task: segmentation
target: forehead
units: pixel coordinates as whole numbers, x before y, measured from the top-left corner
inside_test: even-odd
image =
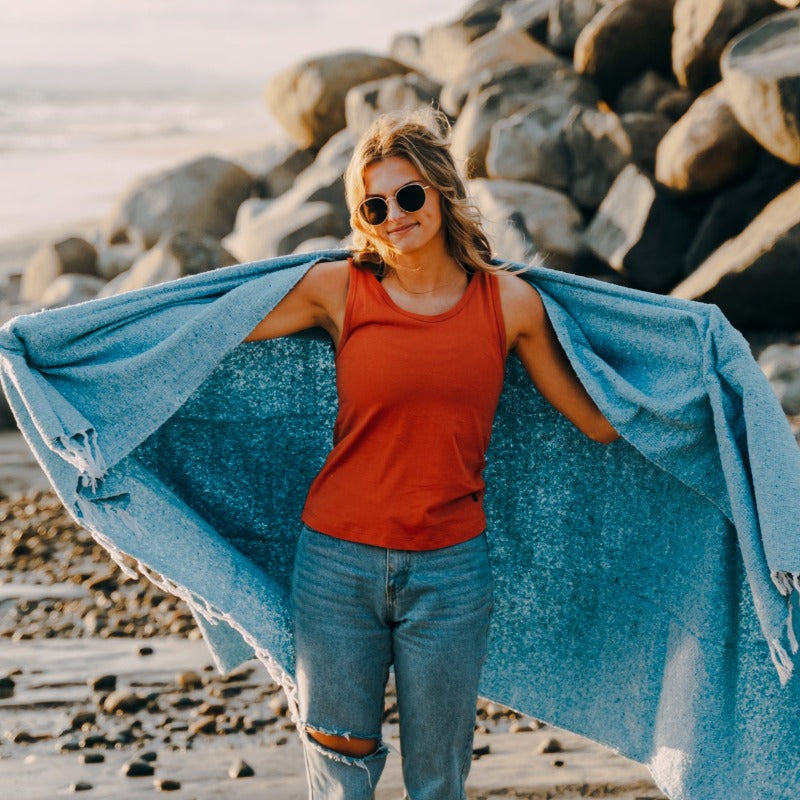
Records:
[[[400,187],[410,182],[422,180],[422,176],[413,164],[404,158],[396,157],[391,157],[370,163],[364,171],[365,194],[370,195],[392,195]]]

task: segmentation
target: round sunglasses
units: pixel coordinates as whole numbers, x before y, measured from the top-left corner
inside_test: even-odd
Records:
[[[387,218],[389,209],[387,200],[394,199],[400,209],[409,213],[418,211],[424,206],[426,199],[426,189],[431,188],[430,185],[424,185],[420,183],[410,183],[400,188],[393,196],[386,198],[377,196],[365,199],[359,206],[359,212],[363,220],[373,226],[383,223]]]

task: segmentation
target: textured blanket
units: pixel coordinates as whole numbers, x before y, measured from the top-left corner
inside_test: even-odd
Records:
[[[659,788],[676,800],[797,800],[800,781],[800,683],[791,613],[800,592],[800,454],[776,399],[743,340],[714,306],[667,298],[536,267],[524,276],[538,288],[562,344],[580,379],[623,438],[610,445],[594,444],[542,400],[516,358],[510,359],[488,454],[486,508],[497,597],[480,694],[552,724],[578,732],[648,765]],[[189,602],[222,671],[256,655],[293,696],[293,645],[287,599],[300,514],[307,487],[331,445],[336,402],[331,344],[320,331],[264,342],[241,341],[314,262],[346,255],[332,251],[237,265],[120,295],[16,318],[0,328],[0,360],[3,387],[26,439],[67,508],[130,573],[130,565]]]

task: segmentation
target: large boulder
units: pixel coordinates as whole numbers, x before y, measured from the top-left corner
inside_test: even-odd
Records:
[[[347,94],[345,101],[345,111],[348,130],[358,139],[378,116],[386,112],[396,110],[412,110],[421,106],[428,106],[435,104],[441,90],[441,85],[417,73],[409,73],[405,75],[392,76],[353,87]]]
[[[674,83],[662,75],[652,70],[646,70],[622,88],[616,96],[613,106],[615,111],[619,114],[633,112],[656,112],[664,97],[679,89]],[[691,104],[691,99],[687,106]]]
[[[724,47],[733,36],[765,16],[776,11],[774,0],[676,0],[674,11],[674,28],[672,54],[673,71],[681,85],[699,92],[720,81],[719,59]]]
[[[741,34],[728,44],[722,55],[721,68],[730,104],[740,123],[763,147],[789,163],[800,165],[800,10],[778,13],[764,20]]]
[[[60,240],[43,244],[30,258],[26,264],[22,274],[19,297],[22,302],[39,302],[48,286],[61,275],[67,273],[97,276],[97,251],[94,245],[80,237],[72,236]]]
[[[682,274],[683,254],[693,234],[693,226],[687,217],[656,184],[654,180],[633,165],[628,165],[618,176],[585,233],[585,241],[589,249],[607,264],[627,277],[639,288],[660,292],[666,291],[675,284]]]
[[[495,30],[504,31],[517,30],[524,31],[537,40],[546,42],[547,38],[550,14],[554,12],[557,5],[557,0],[512,0],[502,6],[500,18]]]
[[[355,86],[389,76],[407,72],[409,67],[393,59],[361,52],[344,52],[309,59],[286,69],[274,76],[265,89],[266,102],[272,114],[299,148],[319,149],[337,132],[346,127],[345,98],[348,91]]]
[[[319,153],[314,163],[299,176],[290,190],[274,200],[251,199],[241,205],[234,231],[223,240],[223,245],[241,261],[250,261],[290,253],[305,240],[322,236],[343,237],[350,233],[349,216],[346,205],[342,177],[351,156],[355,143],[351,131],[344,129],[334,136]]]
[[[576,42],[582,30],[602,8],[608,0],[557,0],[549,14],[547,40],[549,45],[556,51],[572,57]]]
[[[489,178],[531,182],[557,189],[568,189],[570,174],[569,152],[564,139],[564,127],[568,118],[568,113],[561,99],[557,98],[555,102],[541,102],[526,106],[520,111],[497,121],[491,129],[486,159],[486,171]]]
[[[673,124],[671,119],[664,115],[656,112],[628,112],[620,115],[620,121],[626,133],[631,144],[631,161],[649,174],[654,174],[657,148],[661,141]]]
[[[671,63],[671,40],[673,29],[672,15],[674,0],[610,0],[582,30],[575,45],[574,62],[576,71],[596,81],[605,97],[613,98],[622,86],[648,68],[667,73]]]
[[[773,200],[740,235],[722,245],[687,278],[672,291],[672,296],[700,300],[717,304],[735,326],[746,329],[781,328],[796,331],[800,317],[800,181]]]
[[[493,30],[499,22],[503,6],[507,0],[477,0],[456,21],[431,27],[422,35],[420,43],[420,62],[422,70],[437,82],[444,83],[458,75],[466,65],[468,46],[477,39]]]
[[[800,180],[800,168],[791,166],[762,150],[755,168],[745,179],[728,188],[716,192],[713,201],[703,218],[685,257],[685,275],[690,274],[715,250],[725,242],[741,233],[776,196]]]
[[[587,209],[596,209],[607,194],[618,174],[632,159],[633,153],[631,141],[619,117],[613,113],[591,108],[574,107],[564,128],[565,142],[571,159],[569,194],[580,207]]]
[[[557,58],[554,54],[523,31],[513,29],[509,30],[495,30],[472,43],[464,53],[464,65],[460,72],[443,85],[440,98],[440,103],[443,110],[452,116],[458,116],[473,85],[480,80],[481,72],[502,66],[534,64],[544,62],[554,62]]]
[[[45,308],[52,308],[76,304],[95,298],[106,284],[105,280],[97,276],[85,274],[62,274],[53,281],[42,294],[40,303]]]
[[[104,286],[98,296],[106,296],[153,285],[237,263],[236,259],[222,247],[216,238],[200,234],[195,231],[175,231],[163,235],[154,247],[138,258],[127,272],[121,274]]]
[[[480,81],[473,87],[462,112],[453,128],[451,150],[456,159],[468,164],[470,177],[487,177],[486,160],[492,127],[497,122],[531,105],[543,103],[553,108],[561,104],[565,117],[574,105],[594,105],[598,99],[597,90],[592,84],[581,78],[567,65],[556,62],[544,62],[539,64],[508,67],[482,76]]]
[[[572,270],[574,261],[581,248],[582,215],[567,196],[555,190],[522,182],[502,180],[477,179],[469,181],[468,191],[481,212],[493,251],[500,258],[527,263],[537,256],[544,258],[546,265],[557,269]]]
[[[254,179],[247,171],[234,162],[213,156],[206,156],[191,161],[169,170],[138,181],[120,197],[103,223],[103,230],[107,240],[119,242],[131,240],[130,228],[135,228],[142,236],[148,248],[153,246],[164,233],[177,230],[189,230],[215,237],[219,239],[231,231],[238,207],[251,193]]]
[[[683,117],[670,129],[660,142],[656,155],[655,176],[660,183],[680,193],[701,193],[718,189],[739,177],[750,169],[760,149],[753,138],[740,126],[727,101],[724,85],[720,83],[702,94]]]

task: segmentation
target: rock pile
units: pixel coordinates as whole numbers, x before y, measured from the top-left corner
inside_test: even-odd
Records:
[[[523,262],[540,256],[547,265],[658,292],[716,303],[742,330],[798,330],[800,316],[800,8],[794,0],[477,0],[456,20],[415,35],[397,36],[384,56],[354,52],[335,53],[294,64],[268,82],[264,97],[289,139],[271,146],[249,167],[214,157],[199,159],[139,182],[121,197],[92,242],[71,237],[48,243],[29,261],[19,282],[19,311],[68,303],[147,285],[225,264],[347,244],[349,226],[341,178],[355,141],[377,113],[435,103],[453,120],[452,150],[471,179],[470,186],[499,256]]]

